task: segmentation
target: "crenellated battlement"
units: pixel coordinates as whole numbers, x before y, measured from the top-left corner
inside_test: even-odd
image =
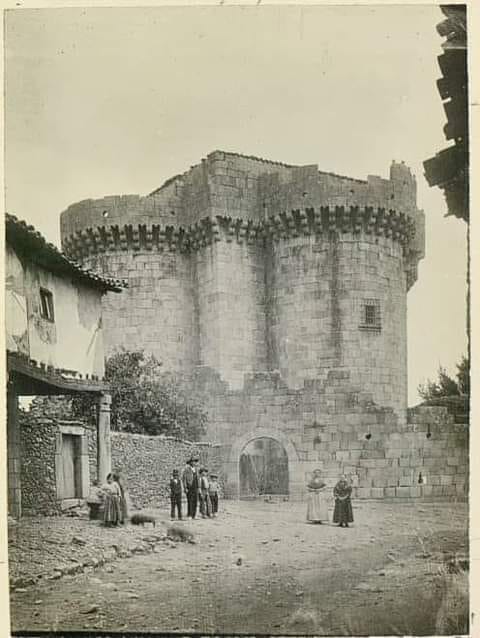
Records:
[[[158,189],[146,196],[133,195],[111,196],[95,200],[85,200],[72,205],[61,214],[61,237],[67,237],[85,229],[105,226],[152,225],[171,226],[178,229],[200,223],[203,218],[221,216],[261,222],[270,217],[296,210],[331,208],[383,209],[411,216],[416,215],[416,181],[409,169],[402,163],[392,162],[389,179],[370,175],[365,181],[318,170],[318,165],[296,166],[233,153],[216,151],[184,173],[168,180]]]
[[[62,246],[65,253],[75,259],[98,253],[114,250],[177,250],[190,251],[220,240],[253,243],[268,238],[276,241],[293,237],[350,233],[357,235],[362,233],[389,238],[398,242],[407,250],[416,233],[416,224],[414,219],[410,216],[392,209],[381,209],[338,206],[334,208],[322,207],[317,210],[310,208],[303,210],[294,210],[271,216],[266,220],[257,222],[250,220],[219,216],[206,218],[185,228],[171,225],[147,224],[104,225],[97,227],[87,227],[63,238]]]
[[[184,228],[172,225],[146,224],[103,225],[99,227],[88,227],[62,239],[62,250],[71,258],[80,261],[93,256],[114,251],[151,252],[176,251],[189,254],[215,242],[258,244],[263,245],[265,241],[277,242],[288,239],[302,237],[331,238],[335,236],[344,237],[349,236],[359,239],[362,235],[390,240],[400,246],[406,261],[406,268],[409,273],[409,287],[415,282],[418,262],[423,256],[423,232],[422,217],[419,212],[416,218],[394,210],[338,206],[316,209],[292,210],[288,213],[273,215],[262,221],[257,221],[221,216],[203,218],[201,221]]]

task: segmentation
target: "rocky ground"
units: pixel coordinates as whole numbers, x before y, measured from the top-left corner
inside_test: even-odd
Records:
[[[167,512],[157,512],[157,526],[112,530],[80,518],[25,519],[11,530],[10,553],[12,630],[30,630],[94,630],[221,633],[248,633],[350,635],[429,635],[447,633],[468,633],[467,580],[467,508],[465,504],[355,502],[355,525],[348,529],[306,523],[303,503],[225,502],[218,519],[183,522],[182,529],[193,534],[194,543],[172,536]]]

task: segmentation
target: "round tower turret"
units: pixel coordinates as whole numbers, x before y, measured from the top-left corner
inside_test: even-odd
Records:
[[[113,277],[129,279],[129,290],[121,295],[107,295],[104,301],[104,322],[107,354],[121,347],[146,350],[159,358],[167,369],[189,372],[199,366],[213,371],[231,390],[241,390],[248,374],[277,371],[284,385],[294,391],[311,381],[325,379],[331,370],[344,371],[355,385],[370,393],[377,405],[392,407],[404,419],[407,385],[406,337],[406,293],[417,277],[417,263],[423,256],[424,237],[423,214],[416,208],[416,180],[404,163],[392,163],[389,180],[372,175],[363,181],[320,171],[317,166],[296,166],[216,151],[186,173],[173,178],[147,196],[119,196],[84,201],[69,207],[61,216],[62,247],[68,255],[91,268]]]

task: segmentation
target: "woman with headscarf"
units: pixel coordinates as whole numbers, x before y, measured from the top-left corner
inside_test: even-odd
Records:
[[[340,479],[337,483],[334,488],[335,507],[334,509],[333,522],[338,524],[341,527],[348,527],[350,522],[353,522],[353,513],[351,499],[352,488],[346,479],[345,475],[342,475]]]
[[[109,473],[107,477],[107,482],[102,488],[105,495],[104,510],[104,523],[106,527],[117,526],[122,517],[121,504],[121,491],[113,473]]]
[[[307,485],[308,492],[307,521],[320,524],[324,521],[328,521],[328,507],[326,497],[326,486],[321,477],[321,471],[316,468],[310,481]]]

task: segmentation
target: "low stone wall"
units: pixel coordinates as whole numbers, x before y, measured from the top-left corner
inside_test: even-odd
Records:
[[[123,477],[133,506],[137,508],[148,507],[158,507],[166,504],[169,500],[169,481],[173,469],[178,469],[181,474],[187,459],[194,455],[199,457],[201,466],[205,466],[211,471],[215,471],[221,477],[222,473],[221,458],[221,447],[205,443],[195,443],[177,440],[172,437],[150,436],[122,433],[112,433],[112,468],[121,472]]]
[[[408,411],[408,431],[403,433],[400,439],[397,437],[396,449],[400,467],[407,468],[407,462],[414,471],[417,484],[410,492],[410,496],[428,496],[467,499],[469,488],[469,429],[467,424],[456,423],[454,416],[447,408],[421,405]],[[418,475],[421,471],[425,484],[418,485]]]
[[[208,467],[210,471],[216,471],[222,484],[222,451],[220,446],[207,443],[197,443],[178,440],[172,437],[158,436],[149,436],[111,432],[112,468],[121,472],[128,490],[132,506],[136,508],[159,507],[166,505],[169,501],[169,480],[173,469],[177,468],[181,474],[187,459],[194,455],[199,457],[201,466]],[[19,421],[21,436],[21,475],[23,515],[58,515],[62,510],[58,492],[55,458],[57,437],[62,427],[69,423],[65,420],[39,416],[35,413],[19,412]],[[96,428],[82,424],[88,438],[89,473],[90,481],[100,478],[100,483],[104,482],[107,477],[97,477],[97,457]]]

